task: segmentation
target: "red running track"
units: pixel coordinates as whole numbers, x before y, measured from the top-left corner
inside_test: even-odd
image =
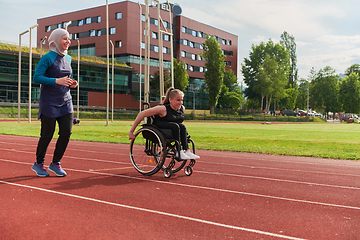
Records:
[[[129,156],[129,145],[71,141],[61,163],[69,175],[63,178],[52,175],[47,178],[39,178],[30,168],[35,160],[36,138],[0,135],[0,239],[176,239],[360,239],[360,162],[352,161],[212,151],[196,151],[202,157],[196,163],[193,174],[188,177],[181,171],[167,180],[161,172],[149,177],[140,175],[132,166]],[[45,165],[50,164],[55,141],[51,141]]]

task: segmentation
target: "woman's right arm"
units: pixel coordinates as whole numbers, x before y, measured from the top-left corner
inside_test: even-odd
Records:
[[[46,54],[41,58],[35,71],[34,78],[34,82],[37,83],[49,85],[56,85],[56,78],[52,78],[46,77],[44,76],[48,68],[51,66],[52,62],[51,58]]]
[[[166,114],[166,108],[164,105],[160,105],[158,106],[144,110],[138,114],[129,132],[129,140],[133,139],[135,138],[134,133],[135,130],[138,125],[142,120],[143,118],[148,117],[159,114],[161,116],[165,116]]]

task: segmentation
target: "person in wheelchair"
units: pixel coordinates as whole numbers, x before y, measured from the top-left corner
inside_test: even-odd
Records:
[[[164,100],[162,104],[145,110],[139,113],[136,118],[129,132],[129,141],[135,138],[134,132],[139,123],[146,117],[155,116],[153,124],[161,129],[170,129],[172,132],[173,138],[179,141],[181,145],[182,150],[180,150],[179,157],[182,159],[196,159],[201,158],[197,155],[193,154],[190,150],[188,146],[187,135],[187,129],[183,123],[184,119],[184,112],[185,108],[183,105],[183,101],[184,93],[180,90],[172,87],[167,90]]]

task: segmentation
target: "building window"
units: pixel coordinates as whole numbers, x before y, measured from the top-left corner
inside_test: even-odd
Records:
[[[102,32],[103,31],[99,30],[97,32],[97,36],[101,36]]]
[[[144,49],[145,49],[145,43],[143,41],[141,44],[141,48]]]
[[[145,19],[145,15],[142,15],[142,21],[145,22],[146,18]]]
[[[232,67],[231,66],[231,61],[225,61],[226,66]]]
[[[170,28],[170,26],[169,22],[165,21],[163,21],[164,25],[166,28]]]
[[[90,24],[91,22],[91,18],[89,17],[85,19],[86,24]]]
[[[220,40],[222,41],[222,44],[226,45],[226,40],[224,39]]]
[[[90,37],[91,37],[95,36],[96,32],[95,30],[90,30]]]
[[[165,53],[167,53],[167,48],[165,47],[163,47],[163,53],[167,54]]]
[[[200,49],[203,49],[203,44],[200,44]]]
[[[192,34],[195,38],[197,36],[197,32],[194,30],[192,30]]]
[[[192,48],[194,48],[194,43],[189,41],[189,46]]]
[[[154,46],[154,51],[158,53],[159,51],[159,47],[158,46]]]
[[[110,28],[110,33],[108,34],[115,34],[116,33],[116,29],[114,28]]]
[[[120,13],[116,13],[116,19],[122,19],[122,12],[118,12]]]
[[[97,18],[97,22],[100,23],[101,21],[101,16],[98,16]]]
[[[194,71],[193,66],[189,66],[189,71],[193,72]]]
[[[52,31],[51,30],[51,26],[47,26],[46,28],[46,32]]]
[[[185,39],[183,39],[183,45],[187,45],[186,46],[188,45],[188,41]]]
[[[196,55],[194,54],[192,54],[191,58],[193,59],[191,60],[196,60]]]
[[[62,24],[57,24],[57,28],[61,28]]]
[[[154,21],[155,26],[158,26],[158,20],[156,18]]]
[[[182,32],[185,33],[186,33],[186,27],[182,27]]]
[[[166,34],[165,35],[164,33],[163,38],[165,41],[170,41],[170,36]]]
[[[203,33],[199,31],[198,33],[198,37],[202,37]]]
[[[158,39],[158,33],[152,32],[152,38],[154,39]]]
[[[78,22],[78,26],[82,26],[84,24],[84,20],[79,20]]]
[[[186,57],[186,52],[185,51],[181,51],[181,57]]]
[[[200,72],[204,72],[204,68],[202,67],[200,67],[199,70]]]
[[[198,55],[198,60],[201,61],[202,61],[202,59],[201,55]]]
[[[79,33],[75,33],[74,32],[73,37],[74,40],[79,39]]]
[[[116,41],[115,43],[115,47],[121,48],[122,46],[122,41],[120,40],[121,41]]]

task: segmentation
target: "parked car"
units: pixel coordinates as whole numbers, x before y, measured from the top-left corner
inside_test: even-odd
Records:
[[[322,118],[324,116],[320,113],[315,112],[315,117],[319,117]]]
[[[343,113],[342,115],[341,113],[340,120],[340,121],[344,121],[350,123],[354,122],[356,119],[358,122],[359,118],[357,115],[353,114],[349,114]]]
[[[314,111],[309,111],[308,114],[309,117],[314,117],[316,112]]]
[[[300,114],[300,116],[306,116],[307,114],[307,112],[303,110],[296,110],[298,111],[294,111]]]
[[[296,112],[292,110],[284,110],[280,113],[284,116],[300,116],[300,113]]]

